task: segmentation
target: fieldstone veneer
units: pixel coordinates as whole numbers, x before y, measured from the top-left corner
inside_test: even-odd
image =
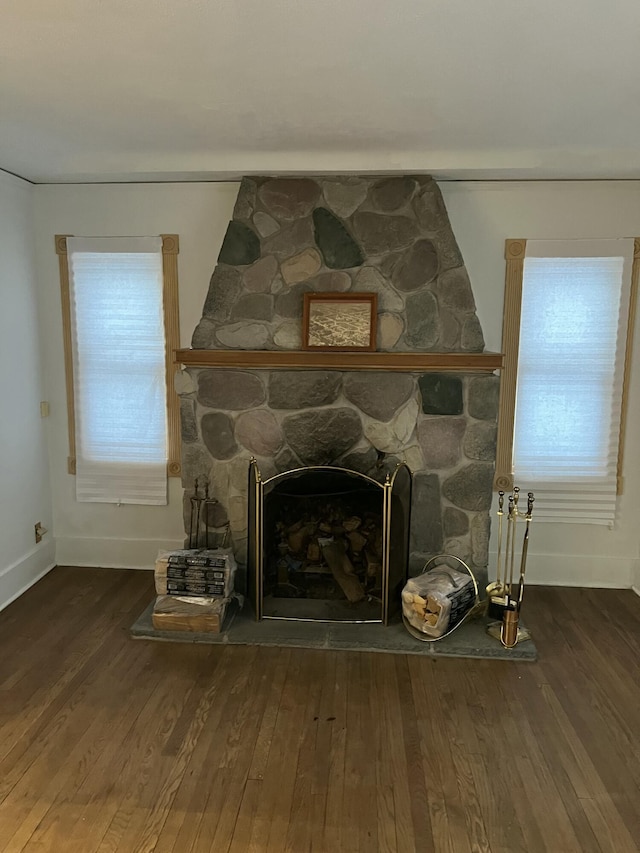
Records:
[[[196,477],[221,501],[209,524],[217,527],[229,521],[239,561],[245,560],[247,528],[247,475],[249,458],[256,455],[264,477],[305,465],[335,464],[383,479],[399,460],[405,460],[414,473],[410,569],[417,572],[430,556],[446,551],[472,563],[482,576],[487,558],[498,396],[498,377],[474,374],[412,374],[311,370],[241,370],[189,368],[176,378],[181,400],[185,508]],[[192,346],[197,349],[300,350],[303,296],[304,292],[377,292],[379,351],[482,352],[484,345],[470,284],[438,187],[429,176],[325,178],[244,178],[210,284],[202,318],[193,335]]]

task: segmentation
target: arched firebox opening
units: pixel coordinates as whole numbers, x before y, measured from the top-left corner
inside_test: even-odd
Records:
[[[300,621],[387,623],[399,607],[400,589],[406,580],[411,497],[411,473],[403,462],[381,483],[370,477],[347,469],[330,466],[315,466],[288,471],[263,481],[256,462],[252,459],[249,470],[249,524],[248,591],[257,619],[284,619]]]

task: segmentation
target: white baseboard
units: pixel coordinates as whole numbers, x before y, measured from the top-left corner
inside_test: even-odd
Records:
[[[184,547],[184,540],[127,539],[113,538],[64,537],[56,539],[55,557],[58,565],[112,568],[145,569],[153,569],[158,551],[180,549]]]
[[[529,552],[526,571],[526,581],[528,585],[540,585],[601,588],[630,589],[633,584],[638,562],[632,558],[623,558],[586,555],[534,554]],[[489,553],[489,578],[493,579],[495,575],[496,553]],[[516,556],[514,572],[517,578],[519,572],[519,561],[520,557],[519,552]]]
[[[56,564],[61,565],[152,570],[158,550],[180,549],[184,546],[183,540],[132,540],[73,537],[42,543],[18,561],[0,571],[0,611],[7,606],[52,569]],[[622,558],[607,558],[585,555],[530,554],[527,563],[526,584],[604,588],[630,588],[640,596],[640,570],[638,560]],[[495,575],[496,553],[489,555],[489,578]],[[519,559],[516,558],[516,573],[519,568]]]
[[[55,566],[55,547],[53,541],[46,541],[37,546],[18,561],[0,571],[0,610],[5,608],[45,575]]]

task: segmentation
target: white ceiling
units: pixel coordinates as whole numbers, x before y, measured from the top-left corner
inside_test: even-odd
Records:
[[[35,182],[222,179],[249,173],[426,172],[444,178],[640,178],[640,2],[634,0],[292,0],[4,0],[0,36],[0,167]]]

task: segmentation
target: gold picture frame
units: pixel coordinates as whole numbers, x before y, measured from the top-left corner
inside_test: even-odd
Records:
[[[354,293],[325,293],[304,293],[302,348],[308,351],[376,351],[377,310],[377,294],[368,292]]]

